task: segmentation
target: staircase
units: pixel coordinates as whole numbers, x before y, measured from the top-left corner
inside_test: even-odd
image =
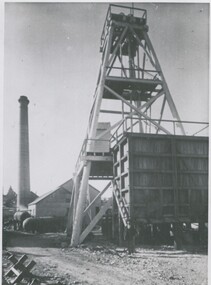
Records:
[[[124,197],[123,197],[121,192],[118,186],[116,181],[114,180],[112,181],[113,187],[113,193],[116,200],[119,211],[122,218],[123,223],[126,228],[129,224],[130,226],[130,219],[128,209],[126,205],[126,203]]]

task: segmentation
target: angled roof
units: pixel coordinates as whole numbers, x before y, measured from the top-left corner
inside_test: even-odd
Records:
[[[33,201],[34,202],[29,203],[29,205],[31,205],[39,203],[39,202],[47,197],[53,193],[61,189],[62,188],[66,190],[67,191],[72,192],[68,190],[63,187],[59,186],[59,187],[44,194]]]
[[[39,197],[29,204],[29,205],[33,205],[38,203],[53,193],[57,191],[62,189],[66,190],[71,193],[73,188],[73,180],[72,178],[70,179],[55,189],[48,192]],[[101,192],[92,186],[90,185],[89,185],[89,189],[91,189],[97,192]]]
[[[61,187],[71,192],[72,192],[73,184],[73,179],[72,178],[70,179],[64,183],[59,186],[58,188],[62,188]]]

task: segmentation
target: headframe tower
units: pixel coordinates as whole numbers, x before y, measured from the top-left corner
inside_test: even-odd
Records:
[[[88,128],[85,141],[82,148],[76,167],[74,181],[74,195],[71,202],[73,206],[69,216],[68,227],[72,234],[71,244],[75,246],[82,242],[89,230],[82,231],[82,222],[85,206],[89,178],[98,177],[105,179],[112,179],[111,169],[113,168],[111,155],[109,151],[110,144],[105,152],[104,150],[102,154],[96,151],[96,144],[103,141],[106,135],[110,137],[114,140],[119,138],[111,135],[118,129],[121,133],[135,130],[141,133],[168,134],[180,133],[181,135],[185,135],[184,128],[171,95],[158,59],[148,34],[147,17],[147,11],[144,9],[134,8],[111,4],[109,7],[103,29],[101,40],[100,50],[102,57],[100,69],[91,109]],[[109,115],[110,126],[99,133],[98,129],[101,116],[104,118]],[[172,117],[173,124],[169,125],[169,121],[164,119],[164,115],[166,110]],[[105,206],[101,213],[102,215],[108,207]],[[101,175],[97,175],[102,166]],[[109,182],[105,190],[112,184]]]

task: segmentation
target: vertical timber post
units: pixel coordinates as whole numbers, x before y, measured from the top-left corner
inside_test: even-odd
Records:
[[[83,213],[85,205],[86,197],[86,192],[90,173],[91,167],[91,161],[86,161],[84,166],[82,178],[80,188],[79,197],[77,203],[76,209],[73,226],[73,231],[72,235],[71,244],[73,246],[77,246],[79,243],[80,236],[81,232],[83,217]],[[93,113],[93,117],[91,123],[90,130],[88,136],[88,140],[90,140],[95,139],[98,121],[99,117],[99,113],[103,95],[105,79],[107,69],[107,65],[110,53],[111,46],[112,40],[113,26],[112,26],[108,29],[110,29],[108,33],[108,42],[106,48],[105,55],[102,62],[101,71],[101,77],[99,85],[97,92],[98,92],[97,95],[94,107]],[[88,152],[90,146],[86,146],[88,147]]]
[[[122,218],[119,211],[118,212],[118,245],[121,247],[123,244],[123,234],[124,228],[123,230],[124,226],[122,220]]]
[[[163,81],[164,89],[166,93],[166,98],[169,105],[170,111],[171,109],[172,114],[176,120],[181,121],[180,117],[177,111],[176,107],[172,98],[167,84],[164,76],[159,62],[152,44],[148,35],[146,32],[143,32],[144,38],[153,55],[157,69],[158,70],[160,71],[160,74]],[[185,136],[185,131],[183,126],[182,123],[179,122],[178,124],[181,130],[183,136],[184,134]]]

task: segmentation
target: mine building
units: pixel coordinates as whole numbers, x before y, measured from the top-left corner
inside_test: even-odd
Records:
[[[68,215],[69,208],[72,195],[73,186],[73,182],[72,178],[61,185],[57,188],[44,194],[38,198],[28,205],[28,210],[33,217],[46,217],[50,216],[59,217],[64,217]],[[87,203],[94,200],[93,199],[99,194],[99,191],[95,188],[93,186],[89,185],[89,189],[87,199]],[[101,206],[101,201],[99,200],[94,203],[94,208],[93,206],[92,211],[89,215],[94,216]]]

